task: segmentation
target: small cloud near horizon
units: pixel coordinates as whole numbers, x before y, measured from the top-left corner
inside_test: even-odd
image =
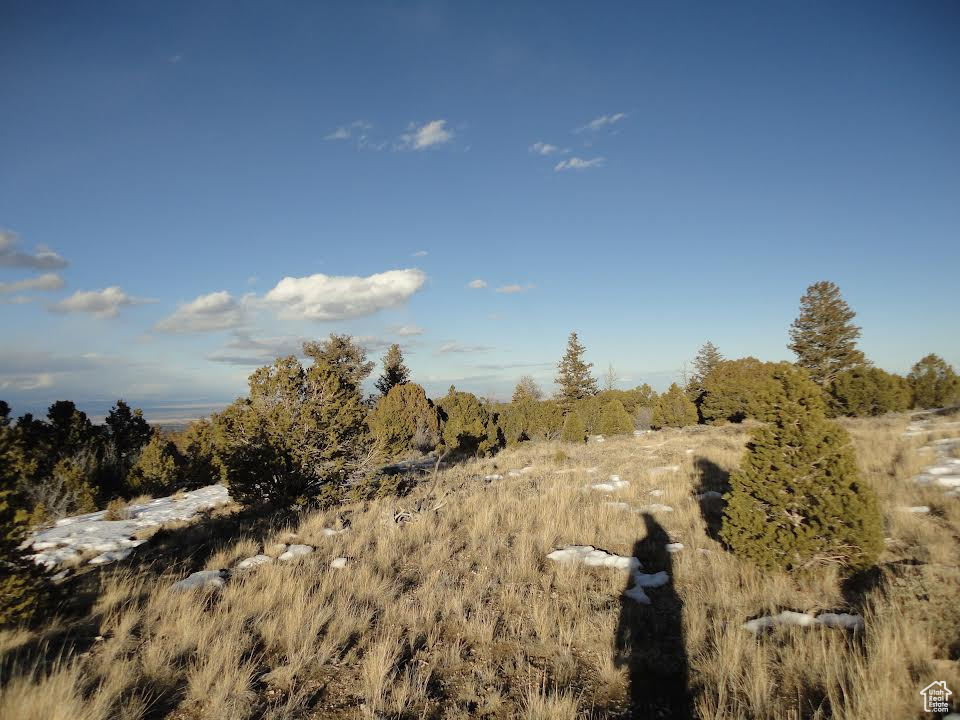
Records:
[[[17,267],[41,270],[53,270],[65,268],[69,264],[67,260],[44,245],[38,245],[34,254],[22,251],[17,248],[19,240],[17,233],[6,230],[0,230],[0,267]]]
[[[567,170],[582,170],[602,166],[606,159],[603,157],[598,157],[587,160],[575,156],[560,162],[554,167],[554,172],[559,172]]]
[[[440,346],[437,350],[437,354],[460,353],[464,353],[487,352],[496,349],[490,346],[472,345],[465,345],[454,341],[450,341]]]
[[[483,280],[478,278],[473,280],[468,283],[466,287],[472,289],[483,289],[487,287],[487,282]]]
[[[156,299],[134,297],[129,295],[118,286],[111,286],[100,290],[86,291],[78,291],[67,298],[47,306],[50,311],[58,313],[87,313],[102,318],[111,318],[117,316],[120,307],[157,303]]]
[[[509,285],[501,286],[494,291],[501,294],[516,294],[528,291],[536,288],[536,285],[532,284],[521,285],[519,284],[507,284]]]
[[[585,125],[575,129],[574,133],[596,132],[620,122],[626,118],[627,114],[623,112],[619,112],[609,115],[602,115],[592,120]]]
[[[407,132],[400,136],[396,149],[401,150],[419,151],[446,144],[452,141],[454,137],[454,131],[446,128],[446,119],[437,119],[419,126],[414,123],[410,124]]]

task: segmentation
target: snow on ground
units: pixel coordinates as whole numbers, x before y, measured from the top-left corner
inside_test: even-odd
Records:
[[[526,466],[520,469],[509,470],[508,475],[511,477],[519,477],[528,474],[534,470],[534,466]]]
[[[36,552],[31,556],[34,561],[50,569],[90,552],[99,554],[88,562],[95,565],[110,563],[124,558],[136,547],[146,541],[132,537],[144,529],[156,527],[170,521],[189,520],[203,511],[228,503],[230,499],[227,488],[222,485],[212,485],[200,489],[172,496],[153,499],[145,503],[129,505],[123,510],[128,518],[121,520],[105,520],[106,510],[60,519],[53,527],[32,533],[25,545]]]
[[[655,503],[640,507],[637,511],[641,513],[673,512],[675,510],[670,506],[659,503]]]
[[[901,506],[897,508],[899,511],[918,514],[926,514],[930,512],[930,506]]]
[[[345,568],[348,563],[348,558],[344,557],[337,557],[330,562],[330,567],[334,569],[340,569]]]
[[[238,563],[235,568],[237,570],[246,570],[253,569],[262,565],[271,563],[275,560],[271,556],[263,554],[259,554],[254,556],[246,558]]]
[[[650,476],[657,476],[663,474],[669,473],[676,472],[680,470],[680,465],[676,464],[671,465],[661,466],[652,468],[647,471]]]
[[[787,625],[806,627],[817,625],[832,628],[838,627],[853,630],[862,630],[864,626],[863,616],[850,614],[822,613],[817,616],[811,614],[791,611],[784,611],[778,614],[760,617],[749,621],[743,624],[741,627],[756,634],[762,630],[776,626]]]
[[[619,475],[610,475],[608,482],[599,483],[586,486],[586,489],[591,489],[603,492],[614,492],[629,486],[629,481],[622,480]]]
[[[684,548],[684,544],[677,542],[672,543],[665,544],[665,548],[668,553],[676,553],[682,551]]]
[[[960,438],[944,438],[928,443],[923,449],[931,451],[935,454],[935,460],[933,464],[925,468],[912,479],[919,485],[937,485],[947,489],[946,496],[951,497],[960,497],[960,459],[950,456],[955,447],[960,447]],[[939,430],[947,426],[955,425],[957,423],[942,423],[931,427],[931,429]],[[913,425],[921,423],[910,423]]]
[[[181,592],[193,590],[199,588],[210,588],[217,589],[221,588],[225,585],[228,573],[222,570],[208,570],[196,572],[171,586],[170,591]]]
[[[279,555],[277,559],[282,562],[293,560],[313,553],[314,549],[312,546],[301,544],[293,544],[288,546],[286,550]]]
[[[585,565],[591,567],[604,567],[629,570],[634,583],[633,587],[622,593],[627,597],[641,604],[650,604],[650,599],[645,590],[651,588],[658,588],[670,582],[670,575],[665,571],[649,574],[640,572],[642,565],[639,559],[635,557],[622,556],[605,552],[588,545],[568,545],[563,548],[555,550],[547,555],[548,559],[561,564],[573,563]]]
[[[493,481],[502,480],[503,476],[499,474],[490,474],[492,475],[488,475],[484,476],[484,480],[487,481]]]

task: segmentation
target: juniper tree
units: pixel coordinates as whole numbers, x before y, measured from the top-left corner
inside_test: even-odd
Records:
[[[909,385],[905,379],[897,375],[886,372],[879,368],[862,366],[839,373],[829,390],[829,409],[833,415],[860,416],[877,416],[885,413],[906,410],[911,404],[911,393]]]
[[[38,588],[38,576],[35,566],[25,557],[19,547],[28,532],[28,516],[16,487],[17,479],[12,456],[13,450],[13,433],[9,426],[9,406],[0,400],[0,626],[14,624],[28,617],[34,605]]]
[[[423,388],[415,383],[405,383],[395,386],[380,400],[366,419],[373,435],[381,444],[385,452],[391,457],[396,457],[414,449],[432,449],[439,441],[439,426],[437,409],[427,397]]]
[[[555,381],[558,386],[557,399],[565,409],[569,409],[573,403],[585,397],[593,396],[598,393],[597,383],[591,373],[592,363],[585,362],[583,358],[586,349],[580,343],[576,332],[572,332],[569,337],[566,351],[558,366],[558,374]]]
[[[682,427],[696,424],[698,420],[696,407],[686,394],[675,382],[670,387],[667,392],[659,396],[654,406],[651,423],[656,427]]]
[[[948,406],[960,401],[960,380],[952,367],[936,354],[929,354],[915,364],[907,377],[913,396],[913,406],[920,408],[928,408]]]
[[[822,281],[809,286],[800,303],[800,313],[791,326],[789,348],[797,355],[797,365],[808,370],[811,379],[823,388],[828,388],[839,372],[865,363],[864,354],[855,346],[860,334],[860,328],[852,323],[855,313],[841,296],[839,288],[832,282]]]
[[[409,382],[409,370],[404,363],[400,345],[392,344],[382,359],[383,373],[374,385],[382,396],[386,396],[393,387]]]
[[[826,418],[821,391],[801,369],[780,362],[772,375],[779,387],[772,399],[774,420],[754,430],[739,470],[732,474],[720,536],[733,552],[763,567],[794,571],[823,563],[833,563],[856,568],[868,567],[883,548],[882,521],[874,492],[860,480],[849,435],[840,426]]]
[[[561,438],[563,442],[581,444],[585,442],[587,433],[585,424],[579,414],[574,411],[566,413],[561,433]]]
[[[367,361],[366,350],[354,341],[350,335],[332,333],[327,340],[319,342],[311,341],[304,343],[303,348],[304,354],[312,359],[315,365],[324,363],[341,377],[344,383],[359,391],[363,382],[374,368],[374,363]]]
[[[599,427],[600,433],[606,436],[625,435],[633,433],[634,427],[633,420],[620,401],[614,398],[605,404],[601,412],[600,425]]]
[[[451,385],[447,394],[439,402],[443,424],[441,435],[444,447],[448,450],[483,455],[490,454],[501,445],[501,432],[494,415],[490,413],[488,407],[472,393],[459,391]]]

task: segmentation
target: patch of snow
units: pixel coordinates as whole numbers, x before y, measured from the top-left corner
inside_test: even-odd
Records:
[[[330,562],[330,567],[336,569],[341,569],[346,567],[348,563],[348,558],[344,557],[337,557]]]
[[[484,476],[484,480],[489,481],[493,481],[502,480],[503,476],[499,474],[490,474],[492,475],[488,475]]]
[[[338,535],[346,532],[347,528],[336,529],[332,528],[324,528],[321,533],[326,537],[330,537]]]
[[[255,568],[265,564],[270,564],[275,560],[271,556],[263,554],[259,554],[247,558],[241,561],[237,564],[236,569],[241,571]]]
[[[176,583],[170,587],[171,591],[179,592],[188,591],[199,588],[207,588],[218,589],[224,587],[228,574],[222,570],[208,570],[206,571],[199,571]]]
[[[648,490],[648,494],[655,497],[660,497],[663,495],[663,491],[659,489],[653,489],[649,491]]]
[[[590,440],[597,443],[601,443],[605,442],[605,438],[603,435],[599,434],[597,435],[591,436]]]
[[[546,557],[552,561],[563,564],[570,563],[578,563],[593,567],[605,567],[635,571],[641,567],[640,560],[634,557],[622,556],[605,552],[588,545],[569,545],[551,552]]]
[[[671,512],[675,510],[670,506],[658,503],[655,503],[639,508],[638,512],[644,513]]]
[[[897,508],[899,510],[903,512],[913,513],[920,514],[925,514],[930,512],[930,506],[902,506]]]
[[[682,551],[684,548],[684,544],[677,542],[673,543],[669,543],[665,545],[665,550],[669,553],[676,553]]]
[[[743,628],[755,634],[762,630],[782,625],[791,625],[803,627],[810,627],[816,625],[831,628],[839,627],[852,630],[862,630],[864,626],[864,621],[861,615],[829,613],[823,613],[817,616],[811,614],[792,611],[784,611],[778,614],[760,617],[749,621],[743,624]]]
[[[278,560],[285,562],[304,556],[311,554],[314,550],[312,546],[301,544],[293,544],[288,546],[285,552],[279,555]]]
[[[520,477],[522,473],[518,470],[510,470],[507,474],[511,477]]]
[[[647,574],[636,572],[632,575],[637,587],[648,588],[657,588],[667,584],[670,580],[669,574],[665,571],[661,571],[651,574]]]
[[[630,485],[629,481],[622,480],[619,475],[611,475],[608,481],[603,483],[599,483],[587,486],[588,489],[591,489],[604,492],[614,492],[622,489]]]
[[[589,474],[594,474],[598,472],[599,468],[595,466],[586,469],[585,472]]]
[[[648,470],[649,475],[653,476],[657,476],[663,474],[669,473],[676,472],[680,470],[680,465],[676,464],[671,465],[661,466],[652,468]]]
[[[960,487],[960,475],[942,475],[936,478],[937,483],[942,486],[951,488]]]
[[[631,599],[640,604],[647,605],[651,604],[651,600],[642,587],[636,584],[635,586],[623,592],[624,597]]]
[[[121,559],[127,555],[118,552],[144,543],[131,537],[144,529],[156,527],[168,522],[191,519],[201,512],[228,503],[230,499],[227,488],[222,485],[211,485],[197,490],[151,500],[145,503],[128,505],[125,509],[128,518],[121,520],[105,520],[106,510],[60,519],[53,527],[33,532],[23,546],[39,551],[31,559],[48,568],[53,568],[86,552],[99,552],[97,565]]]
[[[132,552],[133,548],[129,547],[116,550],[109,550],[89,560],[89,564],[94,565],[100,565],[107,564],[124,559]]]

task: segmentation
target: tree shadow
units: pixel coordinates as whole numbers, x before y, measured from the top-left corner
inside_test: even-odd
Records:
[[[665,570],[671,581],[661,587],[647,590],[651,604],[641,604],[625,594],[621,596],[621,611],[614,643],[616,664],[629,670],[629,718],[671,718],[682,720],[693,718],[693,702],[688,682],[689,678],[683,621],[683,603],[673,586],[672,558],[665,548],[670,541],[668,534],[652,515],[645,513],[646,536],[635,543],[632,554],[642,562],[642,572],[650,574]],[[632,574],[624,591],[635,587]]]
[[[726,503],[722,496],[730,490],[730,473],[709,459],[702,457],[697,457],[694,462],[694,466],[697,477],[697,483],[694,493],[697,500],[701,515],[704,521],[708,537],[720,543],[720,531]]]

